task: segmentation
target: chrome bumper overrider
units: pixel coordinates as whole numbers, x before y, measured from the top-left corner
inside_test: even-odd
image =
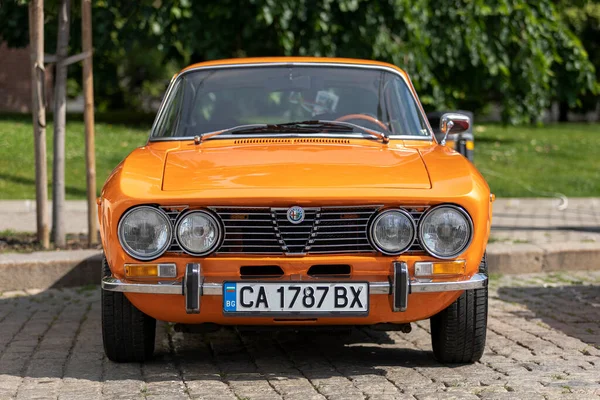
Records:
[[[181,295],[186,296],[186,312],[191,313],[198,313],[200,308],[200,296],[222,295],[223,285],[217,282],[206,282],[203,278],[200,265],[196,263],[189,263],[183,281],[179,281],[159,283],[144,283],[123,281],[112,277],[104,277],[101,283],[102,289],[110,291],[134,293]],[[390,281],[381,281],[369,282],[369,290],[370,294],[394,295],[393,306],[394,311],[405,311],[407,306],[409,294],[455,291],[460,291],[487,287],[488,281],[487,275],[477,273],[468,280],[456,281],[434,281],[422,279],[409,278],[407,266],[402,262],[394,262],[394,275]]]

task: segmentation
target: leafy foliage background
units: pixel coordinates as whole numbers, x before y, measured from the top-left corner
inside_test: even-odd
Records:
[[[598,1],[560,0],[204,0],[143,0],[134,2],[121,0],[94,0],[93,12],[95,91],[101,108],[139,108],[144,106],[142,99],[160,95],[172,74],[188,63],[220,58],[255,56],[299,55],[365,58],[390,62],[408,71],[427,109],[461,108],[480,112],[492,101],[502,106],[504,121],[508,123],[538,123],[543,112],[555,100],[567,108],[584,110],[596,107],[599,89],[597,68],[600,62],[600,5]],[[0,10],[0,37],[11,46],[25,46],[28,41],[26,1],[5,1]],[[56,0],[45,0],[47,52],[52,54],[56,35]],[[73,1],[72,12],[71,54],[80,50],[79,2]],[[70,93],[78,92],[79,72],[76,65],[71,73]]]

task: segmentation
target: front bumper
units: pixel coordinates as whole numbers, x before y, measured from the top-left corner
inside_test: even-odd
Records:
[[[112,277],[104,277],[101,283],[102,289],[109,291],[132,293],[175,295],[185,296],[186,313],[191,314],[200,313],[201,296],[223,296],[223,282],[208,282],[203,278],[200,264],[190,262],[186,267],[186,271],[183,281],[178,281],[159,283],[128,282]],[[370,295],[376,294],[393,295],[392,306],[394,312],[404,312],[408,305],[408,294],[421,293],[448,292],[476,289],[487,287],[488,279],[484,274],[475,274],[469,280],[445,281],[410,278],[406,262],[393,262],[393,274],[388,281],[375,281],[369,282]]]

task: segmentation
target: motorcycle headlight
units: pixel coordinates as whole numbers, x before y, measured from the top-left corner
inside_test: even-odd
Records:
[[[443,259],[450,259],[459,255],[467,248],[471,241],[473,232],[473,224],[471,219],[467,213],[461,208],[449,205],[443,205],[431,209],[423,216],[419,225],[419,238],[425,250],[435,257]]]
[[[399,254],[407,250],[413,244],[415,237],[415,224],[413,219],[409,213],[403,210],[397,209],[390,209],[382,212],[376,216],[371,225],[370,234],[373,245],[380,251],[385,254],[394,255]]]
[[[208,212],[197,210],[199,211],[191,211],[183,215],[178,222],[176,227],[178,244],[188,253],[192,255],[204,255],[209,253],[215,249],[219,243],[221,238],[221,231],[220,226],[215,217]]]
[[[168,248],[172,240],[172,227],[168,216],[161,210],[157,208],[148,206],[138,206],[127,211],[122,217],[119,223],[118,230],[118,235],[121,245],[127,254],[139,260],[152,260],[163,254]]]

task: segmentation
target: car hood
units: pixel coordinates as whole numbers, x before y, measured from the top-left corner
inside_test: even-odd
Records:
[[[190,149],[180,148],[169,151],[165,160],[164,172],[162,185],[162,191],[199,191],[213,189],[265,188],[383,188],[430,189],[431,185],[427,170],[418,150],[397,144],[387,146],[380,143],[371,143],[363,145],[347,144],[259,144],[207,146],[203,144]]]

